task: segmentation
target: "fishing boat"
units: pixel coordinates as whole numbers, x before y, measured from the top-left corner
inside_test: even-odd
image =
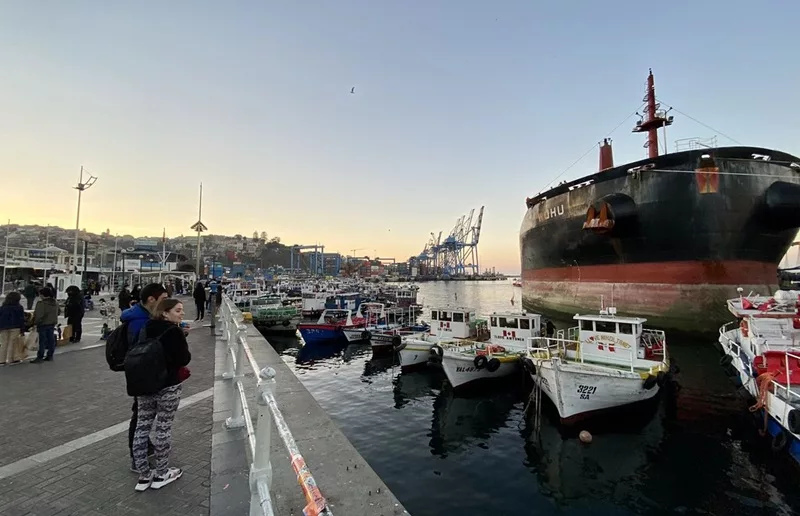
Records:
[[[280,295],[267,295],[255,299],[251,299],[249,309],[254,326],[264,335],[288,334],[291,335],[296,334],[297,326],[300,320],[300,311],[296,308],[289,305],[285,305],[283,300]]]
[[[431,320],[429,332],[421,336],[413,336],[401,337],[401,343],[398,349],[402,369],[408,369],[425,365],[432,356],[432,347],[442,339],[469,339],[488,338],[488,333],[478,331],[485,327],[485,321],[477,320],[474,309],[463,307],[445,307],[431,307],[430,314]],[[433,358],[437,360],[441,356],[434,351]]]
[[[301,292],[302,304],[301,313],[304,318],[312,318],[319,317],[326,308],[326,303],[329,293],[322,291],[304,291]]]
[[[560,184],[525,200],[527,209],[519,229],[524,309],[555,317],[585,312],[611,289],[619,312],[643,316],[659,327],[698,333],[712,333],[729,318],[724,301],[736,296],[736,287],[743,286],[746,290],[774,291],[777,287],[776,269],[800,228],[800,157],[768,148],[742,146],[718,147],[715,140],[687,139],[673,153],[659,154],[658,130],[673,124],[673,118],[657,101],[652,71],[647,78],[644,113],[632,131],[647,134],[647,159],[615,166],[610,139],[600,145],[599,172]]]
[[[297,328],[305,342],[313,344],[327,343],[348,342],[344,335],[344,331],[358,329],[363,332],[366,332],[365,327],[366,323],[363,317],[353,317],[352,312],[346,309],[325,309],[316,323],[302,323],[298,324]]]
[[[601,411],[645,401],[654,397],[667,379],[669,364],[665,333],[660,330],[644,329],[645,317],[618,317],[613,307],[594,315],[575,315],[578,326],[569,329],[565,339],[563,330],[558,331],[555,338],[535,337],[531,339],[523,363],[537,387],[551,400],[557,409],[562,422],[568,424]]]
[[[541,315],[523,313],[492,313],[489,318],[489,331],[490,337],[487,342],[477,342],[466,340],[443,340],[432,347],[432,352],[441,356],[442,367],[451,385],[455,389],[480,380],[501,378],[510,375],[519,369],[521,357],[526,353],[528,340],[541,334]]]
[[[742,386],[757,402],[749,409],[759,416],[762,435],[771,439],[771,448],[776,451],[787,451],[796,461],[800,462],[800,291],[777,291],[774,296],[744,295],[741,287],[739,297],[727,300],[727,309],[737,320],[724,324],[719,331],[719,342],[723,354],[720,363],[738,386]]]

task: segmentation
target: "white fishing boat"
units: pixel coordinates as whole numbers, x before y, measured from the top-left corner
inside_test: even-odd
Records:
[[[362,317],[366,325],[362,328],[347,329],[342,332],[349,343],[353,343],[367,341],[372,337],[372,332],[378,328],[381,320],[385,320],[386,316],[385,307],[383,303],[367,302],[359,304],[357,317]]]
[[[564,338],[563,330],[557,332],[556,338],[536,337],[530,339],[524,363],[535,384],[555,404],[563,423],[569,423],[596,412],[644,401],[654,397],[667,378],[669,363],[664,331],[643,328],[646,319],[637,317],[617,317],[615,308],[610,308],[597,315],[574,315],[579,326],[568,329],[568,338]]]
[[[759,296],[743,296],[740,288],[740,297],[726,301],[729,310],[737,319],[721,327],[719,331],[719,343],[723,352],[720,363],[737,384],[743,387],[757,402],[749,409],[763,418],[761,434],[770,437],[772,449],[776,451],[786,451],[800,463],[800,291],[777,291],[773,297]]]
[[[481,342],[458,340],[443,340],[434,346],[434,351],[442,356],[442,367],[451,385],[457,388],[479,380],[508,376],[517,371],[520,365],[520,359],[527,351],[528,339],[541,335],[541,315],[523,312],[519,313],[492,313],[489,318],[489,342]]]
[[[441,357],[440,348],[432,350],[434,345],[443,339],[468,339],[477,340],[479,336],[479,322],[475,315],[474,310],[464,307],[435,307],[430,310],[431,319],[429,332],[421,336],[417,335],[404,337],[398,349],[400,357],[401,367],[406,369],[425,365],[432,355],[437,359]],[[488,339],[488,335],[482,336]]]

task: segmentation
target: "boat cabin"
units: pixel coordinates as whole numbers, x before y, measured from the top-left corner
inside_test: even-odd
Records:
[[[313,291],[303,291],[301,295],[302,301],[302,310],[307,311],[325,310],[326,301],[329,295],[327,292]]]
[[[353,324],[352,319],[352,313],[346,309],[325,309],[316,323],[322,325],[343,325],[350,326]]]
[[[430,334],[434,336],[440,336],[443,338],[469,338],[477,336],[475,311],[468,308],[451,308],[431,308],[431,315]]]
[[[267,293],[256,288],[250,288],[248,289],[237,289],[230,291],[230,296],[233,302],[238,306],[246,306],[251,300],[262,296]]]
[[[499,344],[504,342],[524,344],[529,338],[541,336],[541,315],[526,312],[508,313],[495,313],[490,314],[489,323],[490,336],[492,343]]]
[[[575,315],[574,320],[578,321],[578,326],[570,329],[570,339],[578,341],[580,345],[580,353],[584,360],[620,365],[630,365],[638,359],[659,360],[663,359],[665,336],[663,331],[642,328],[647,319],[636,317],[617,317],[614,307],[597,315]]]
[[[410,288],[398,288],[395,293],[395,302],[398,307],[408,307],[416,303],[417,299],[417,290]]]
[[[361,303],[361,294],[357,292],[351,292],[347,293],[339,293],[332,295],[329,294],[325,304],[325,309],[347,309],[354,313],[359,307]]]

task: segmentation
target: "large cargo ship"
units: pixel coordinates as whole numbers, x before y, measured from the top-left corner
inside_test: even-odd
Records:
[[[647,317],[650,323],[659,327],[702,333],[715,331],[728,317],[725,301],[735,296],[737,287],[762,292],[778,288],[777,266],[791,244],[800,226],[800,158],[781,151],[757,147],[711,147],[659,155],[658,129],[670,125],[674,119],[662,110],[656,99],[652,72],[648,75],[645,99],[646,111],[633,130],[647,134],[648,159],[615,167],[609,140],[600,145],[600,172],[567,182],[526,200],[527,208],[520,232],[524,308],[558,318],[612,303],[620,312]]]

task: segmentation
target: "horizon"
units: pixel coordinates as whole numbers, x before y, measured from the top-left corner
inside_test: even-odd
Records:
[[[0,149],[4,177],[29,178],[12,187],[0,211],[0,220],[20,224],[75,226],[75,190],[81,165],[99,181],[82,195],[80,227],[95,233],[142,234],[193,235],[188,227],[196,221],[199,183],[204,183],[203,220],[212,234],[249,236],[254,230],[297,244],[323,244],[328,251],[349,254],[352,249],[402,260],[420,253],[432,232],[447,234],[461,216],[486,205],[479,247],[481,268],[520,273],[519,232],[526,200],[553,184],[597,172],[597,141],[612,136],[616,165],[645,158],[644,137],[630,133],[649,68],[653,69],[659,101],[674,108],[675,124],[668,129],[668,151],[676,139],[717,136],[719,146],[741,143],[799,154],[797,118],[800,107],[788,102],[800,72],[785,66],[795,46],[791,13],[800,14],[800,6],[766,2],[754,26],[751,3],[718,1],[684,7],[659,12],[659,24],[694,37],[672,38],[640,33],[653,19],[636,1],[584,6],[536,5],[516,0],[498,6],[469,1],[444,5],[412,5],[353,1],[268,6],[245,0],[234,9],[208,2],[108,5],[86,0],[62,5],[20,3],[6,7],[0,28],[7,78],[0,86],[5,144]]]

